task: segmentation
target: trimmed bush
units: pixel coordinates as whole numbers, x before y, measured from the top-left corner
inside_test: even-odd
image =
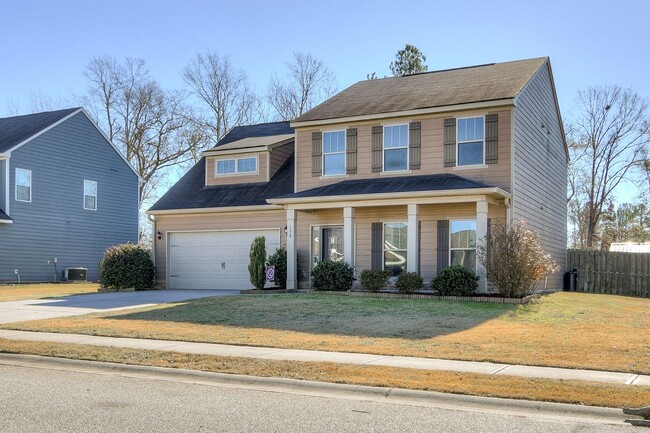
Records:
[[[360,284],[362,289],[366,291],[375,292],[379,292],[383,288],[385,288],[388,284],[388,280],[390,276],[390,271],[386,270],[363,270],[360,275]]]
[[[265,236],[260,236],[255,238],[251,245],[249,257],[250,260],[248,268],[250,277],[250,280],[254,287],[260,290],[264,288],[266,281],[265,267],[266,263],[266,255]]]
[[[328,291],[346,291],[351,289],[354,281],[354,271],[351,265],[342,261],[323,260],[315,266],[311,273],[313,287],[317,290]]]
[[[287,250],[283,247],[279,247],[273,255],[270,256],[268,262],[270,266],[275,266],[275,286],[281,289],[286,289],[287,271]]]
[[[150,250],[140,245],[127,243],[113,246],[107,249],[100,263],[100,281],[101,287],[108,289],[117,290],[134,288],[136,290],[146,290],[154,288],[155,276],[155,269],[152,260]]]
[[[409,294],[416,293],[422,289],[424,285],[423,279],[421,277],[417,272],[402,272],[397,278],[395,285],[399,293]]]
[[[444,269],[438,273],[436,277],[432,279],[431,285],[432,289],[436,291],[438,295],[445,296],[473,296],[478,286],[479,277],[473,272],[460,265],[455,265]]]

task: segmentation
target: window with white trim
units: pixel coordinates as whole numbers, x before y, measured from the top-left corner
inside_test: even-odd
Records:
[[[394,223],[384,223],[384,230],[383,234],[384,238],[384,269],[390,271],[392,276],[395,276],[406,271],[407,257],[407,241],[408,229],[407,223],[403,222],[396,222]]]
[[[27,169],[15,168],[15,200],[23,202],[32,202],[32,171]]]
[[[450,223],[450,264],[462,266],[476,273],[476,220],[452,220]]]
[[[257,173],[257,157],[248,157],[246,158],[222,159],[216,161],[216,176],[225,175],[251,173]]]
[[[408,124],[401,125],[384,126],[383,137],[383,171],[403,171],[408,169]]]
[[[346,163],[346,135],[345,131],[323,132],[323,148],[322,152],[323,156],[323,176],[336,175],[341,175],[346,173],[345,165]]]
[[[461,166],[480,165],[484,164],[485,130],[484,116],[479,117],[461,118],[457,119],[457,165]]]
[[[84,180],[84,210],[97,210],[97,181]]]

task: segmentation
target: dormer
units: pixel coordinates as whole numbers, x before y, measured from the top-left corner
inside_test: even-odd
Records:
[[[294,148],[294,136],[293,131],[289,126],[288,122],[277,122],[251,126],[236,127],[228,134],[213,148],[203,153],[205,160],[205,186],[229,185],[234,184],[268,182],[292,153]]]

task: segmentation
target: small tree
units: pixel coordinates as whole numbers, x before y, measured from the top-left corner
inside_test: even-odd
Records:
[[[502,296],[509,297],[522,297],[533,294],[536,284],[548,274],[559,270],[558,264],[541,247],[535,233],[524,228],[523,223],[507,225],[497,221],[492,224],[490,235],[483,240],[477,247],[477,258],[484,266],[487,279],[492,282]]]
[[[263,289],[266,282],[265,268],[266,258],[265,236],[260,236],[255,238],[251,246],[250,252],[249,256],[250,260],[248,268],[250,276],[250,280],[254,287],[258,289]]]
[[[279,247],[273,255],[270,256],[268,261],[270,266],[275,266],[275,286],[281,289],[286,289],[287,271],[287,250],[283,247]]]

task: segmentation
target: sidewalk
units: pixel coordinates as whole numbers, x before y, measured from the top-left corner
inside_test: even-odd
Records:
[[[0,338],[15,340],[68,343],[175,352],[217,356],[241,357],[276,360],[328,362],[361,365],[375,365],[428,370],[435,370],[492,375],[506,375],[523,377],[587,381],[618,384],[650,386],[650,375],[601,371],[529,366],[484,362],[460,361],[437,359],[319,351],[245,346],[129,338],[105,337],[85,335],[6,330],[0,330]]]

